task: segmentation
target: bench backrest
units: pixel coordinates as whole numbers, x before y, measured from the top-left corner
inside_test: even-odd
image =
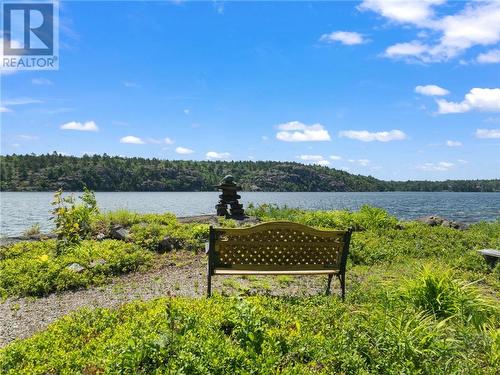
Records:
[[[343,231],[320,230],[292,222],[276,221],[278,222],[268,222],[245,228],[210,228],[209,256],[210,270],[221,268],[239,270],[266,270],[270,271],[291,270],[313,270],[334,269],[344,272],[348,253],[351,230]]]

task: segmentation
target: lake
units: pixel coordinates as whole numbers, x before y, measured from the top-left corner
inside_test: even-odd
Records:
[[[383,208],[400,219],[414,219],[422,216],[437,215],[450,219],[470,223],[484,220],[489,221],[500,219],[500,193],[416,192],[356,192],[352,193],[336,192],[240,192],[245,207],[251,202],[255,204],[269,203],[316,210],[347,209],[356,211],[363,203]],[[96,196],[100,210],[107,211],[123,208],[142,213],[158,213],[168,211],[180,216],[200,215],[214,213],[219,193],[215,192],[97,192]],[[1,192],[0,197],[0,235],[4,237],[19,235],[27,228],[38,222],[43,231],[48,231],[53,227],[49,221],[53,192]]]

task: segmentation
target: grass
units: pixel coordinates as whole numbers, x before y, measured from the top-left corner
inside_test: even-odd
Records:
[[[252,276],[242,277],[241,282],[229,277],[223,281],[222,294],[210,299],[166,298],[148,302],[136,301],[117,310],[101,309],[84,309],[63,318],[29,339],[17,341],[0,350],[0,373],[12,374],[81,373],[152,373],[221,374],[278,373],[295,374],[324,373],[369,374],[496,374],[500,364],[500,313],[499,308],[500,266],[490,270],[476,249],[500,247],[500,222],[475,224],[465,231],[413,223],[401,223],[380,209],[365,207],[358,212],[336,211],[307,211],[271,206],[254,207],[252,213],[264,220],[291,220],[323,228],[354,227],[347,273],[348,298],[344,304],[334,297],[317,296],[307,297],[270,297],[268,292],[296,285],[297,280],[288,276],[265,278]],[[166,236],[182,240],[183,247],[196,246],[206,240],[206,226],[179,223],[170,215],[139,215],[123,212],[99,215],[93,224],[94,234],[118,224],[131,229],[131,242],[106,241],[85,241],[60,257],[53,255],[54,241],[22,243],[0,250],[0,291],[8,295],[42,295],[51,291],[97,284],[110,276],[144,267],[153,259],[161,261],[155,241]],[[68,277],[65,266],[77,261],[86,271]],[[106,267],[95,269],[88,267],[95,258],[106,259]],[[250,287],[261,295],[241,298],[234,294],[248,294]],[[181,255],[175,264],[185,265]],[[231,221],[222,221],[222,225],[233,226]]]
[[[277,298],[258,296],[241,298],[216,296],[210,299],[164,298],[148,302],[133,302],[117,310],[103,309],[84,309],[65,317],[31,338],[13,343],[0,351],[0,372],[5,374],[38,373],[204,373],[208,374],[269,373],[375,373],[494,374],[500,364],[497,349],[499,313],[494,307],[470,311],[458,309],[451,315],[444,315],[411,297],[432,277],[445,281],[448,286],[440,295],[475,305],[478,301],[475,286],[457,298],[456,291],[464,287],[449,275],[427,270],[411,279],[405,286],[409,298],[399,298],[401,285],[396,282],[385,285],[383,294],[378,285],[362,284],[369,289],[369,301],[359,301],[354,293],[344,304],[336,298],[320,296],[304,298],[296,297]],[[437,304],[438,294],[424,294],[426,303]],[[472,312],[482,324],[469,324],[466,318]]]

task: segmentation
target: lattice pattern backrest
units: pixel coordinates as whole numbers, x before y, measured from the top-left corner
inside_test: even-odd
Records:
[[[273,222],[258,225],[250,228],[236,229],[215,229],[215,251],[216,267],[237,268],[241,266],[250,266],[269,267],[277,269],[296,266],[302,268],[339,268],[344,245],[345,231],[322,231],[299,224],[284,222]]]

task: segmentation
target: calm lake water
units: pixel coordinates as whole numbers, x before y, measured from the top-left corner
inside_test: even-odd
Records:
[[[272,192],[242,192],[242,202],[245,207],[251,202],[255,204],[270,203],[308,209],[344,209],[355,210],[364,204],[385,208],[390,213],[401,219],[411,219],[428,215],[438,215],[451,219],[469,223],[484,220],[490,221],[500,219],[500,193],[462,193],[440,192],[436,193],[418,192],[382,192],[352,193],[330,192],[318,193],[302,192],[294,193]],[[168,211],[180,216],[187,216],[214,213],[218,197],[218,192],[97,192],[96,196],[100,210],[107,211],[122,208],[142,213],[151,212],[156,213]],[[33,224],[39,223],[43,231],[49,231],[52,227],[49,219],[53,194],[48,192],[2,192],[0,196],[0,236],[17,236]]]

